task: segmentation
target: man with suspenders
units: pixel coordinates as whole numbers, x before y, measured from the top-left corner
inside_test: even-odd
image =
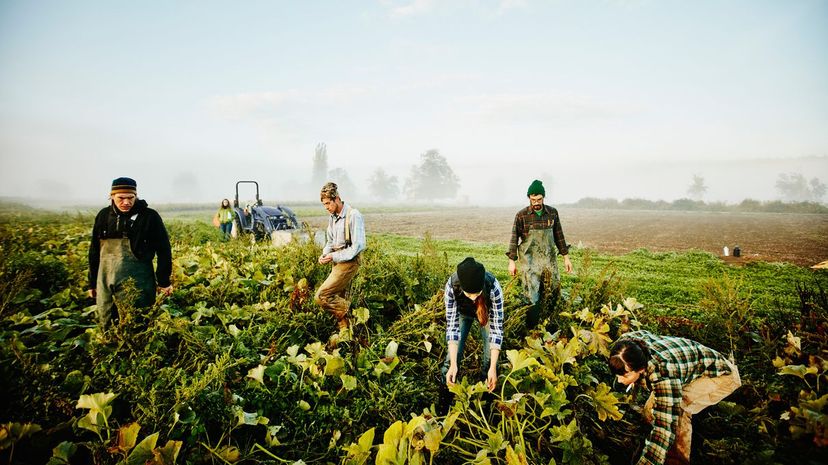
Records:
[[[328,277],[318,288],[315,295],[315,302],[334,316],[337,321],[338,328],[342,329],[348,326],[347,316],[351,302],[345,298],[345,293],[358,270],[360,261],[359,256],[366,246],[364,223],[363,218],[359,211],[344,203],[339,196],[337,184],[328,181],[321,189],[320,200],[330,216],[326,232],[326,243],[318,260],[320,264],[333,263],[332,270]]]

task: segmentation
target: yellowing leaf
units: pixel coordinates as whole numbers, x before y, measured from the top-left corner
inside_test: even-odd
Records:
[[[550,429],[552,436],[552,442],[554,443],[570,441],[575,434],[578,430],[576,421],[574,418],[568,425],[556,426],[552,426]]]
[[[266,367],[260,364],[256,367],[249,370],[247,376],[247,377],[252,379],[256,381],[261,384],[264,384],[263,377]]]
[[[304,400],[301,400],[296,403],[301,410],[306,411],[310,410],[311,408],[310,404]]]
[[[604,421],[608,418],[615,420],[620,420],[623,416],[617,406],[618,400],[610,390],[609,386],[601,382],[597,387],[591,396],[597,412],[599,420]]]
[[[791,375],[796,376],[804,380],[806,375],[813,374],[818,374],[817,367],[813,366],[806,367],[803,365],[788,365],[781,368],[779,374],[782,375]]]
[[[507,445],[506,450],[506,459],[507,465],[528,465],[528,463],[525,454],[521,452],[519,453],[512,449],[511,445]]]
[[[398,345],[399,345],[396,341],[392,340],[388,344],[385,350],[385,357],[392,358],[397,356]]]
[[[337,376],[345,371],[345,361],[342,357],[338,356],[330,356],[326,358],[325,370],[324,373],[328,376]]]
[[[425,433],[424,438],[424,443],[426,448],[434,455],[439,449],[442,439],[442,435],[440,429],[433,429]]]
[[[385,432],[383,438],[383,443],[387,445],[392,445],[395,450],[400,441],[403,437],[405,426],[403,422],[398,420],[390,426]]]
[[[507,350],[507,357],[512,366],[512,372],[515,372],[527,367],[535,365],[539,365],[538,361],[534,357],[530,357],[526,355],[521,351],[515,350]]]
[[[346,390],[350,391],[356,388],[357,382],[356,377],[347,374],[343,374],[339,376],[342,381],[343,386]]]
[[[356,320],[356,324],[366,324],[370,317],[369,309],[362,307],[351,310]]]
[[[145,465],[145,463],[153,458],[153,450],[155,448],[159,433],[156,432],[148,436],[138,443],[127,458],[126,463],[128,465]]]
[[[373,444],[375,433],[375,428],[371,428],[365,432],[361,435],[358,441],[358,446],[361,451],[365,452],[369,452]]]
[[[131,450],[136,444],[139,431],[141,427],[137,422],[134,422],[119,428],[117,442],[115,446],[109,449],[110,453],[115,453],[119,452],[125,454]]]
[[[183,443],[182,441],[169,440],[165,446],[161,448],[157,448],[153,450],[154,461],[150,463],[154,465],[174,465]]]
[[[77,403],[76,408],[84,408],[103,412],[117,395],[118,394],[111,393],[99,393],[88,395],[81,395]]]

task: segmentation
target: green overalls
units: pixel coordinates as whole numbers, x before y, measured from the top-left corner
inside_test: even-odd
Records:
[[[150,306],[155,302],[156,284],[152,262],[141,261],[132,252],[128,238],[118,239],[100,239],[100,263],[98,271],[96,292],[97,298],[97,311],[100,327],[106,329],[113,316],[117,316],[116,303],[125,302],[129,295],[125,292],[124,285],[128,280],[132,280],[137,294],[132,305],[137,308]]]
[[[553,227],[544,229],[530,229],[526,233],[525,239],[518,245],[518,254],[519,268],[526,296],[532,305],[527,314],[527,327],[532,328],[538,323],[540,314],[539,302],[542,296],[544,273],[551,273],[551,284],[555,290],[560,286],[560,276],[557,263],[557,250],[554,238]]]

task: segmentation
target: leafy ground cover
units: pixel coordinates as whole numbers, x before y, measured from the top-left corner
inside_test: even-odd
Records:
[[[577,274],[565,277],[561,299],[547,296],[544,327],[528,331],[521,322],[526,308],[515,284],[504,273],[507,264],[501,246],[375,234],[350,292],[355,303],[352,328],[335,334],[333,321],[312,303],[312,293],[329,271],[315,261],[320,251],[314,244],[294,244],[281,248],[241,241],[219,242],[217,231],[201,223],[171,221],[176,292],[147,310],[121,304],[118,325],[103,335],[94,324],[94,309],[84,290],[90,216],[41,214],[35,218],[3,213],[0,222],[0,459],[12,463],[128,463],[555,464],[628,464],[637,455],[647,428],[635,407],[642,399],[615,389],[604,363],[608,346],[621,332],[637,327],[695,339],[737,358],[744,385],[731,398],[695,417],[693,460],[701,464],[825,464],[828,420],[828,275],[795,266],[755,263],[733,269],[706,253],[654,253],[643,250],[614,258],[579,249],[573,251]],[[497,390],[489,395],[477,381],[479,346],[471,341],[461,375],[466,379],[447,393],[441,387],[438,366],[445,354],[442,288],[454,264],[469,254],[479,258],[504,283],[508,316]]]

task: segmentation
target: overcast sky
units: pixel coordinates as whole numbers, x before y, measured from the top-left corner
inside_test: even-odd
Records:
[[[530,180],[541,177],[560,202],[587,196],[677,199],[685,195],[694,173],[707,178],[709,200],[771,199],[776,172],[784,168],[828,181],[828,2],[821,0],[670,1],[397,0],[357,1],[0,1],[0,196],[64,197],[69,201],[105,201],[112,177],[136,177],[140,195],[153,202],[216,200],[231,195],[235,179],[257,179],[267,196],[293,200],[319,190],[308,185],[315,144],[327,143],[330,168],[344,167],[361,188],[372,170],[379,167],[403,180],[422,152],[438,148],[462,180],[461,194],[471,202],[522,203]],[[759,164],[767,170],[751,175]]]

